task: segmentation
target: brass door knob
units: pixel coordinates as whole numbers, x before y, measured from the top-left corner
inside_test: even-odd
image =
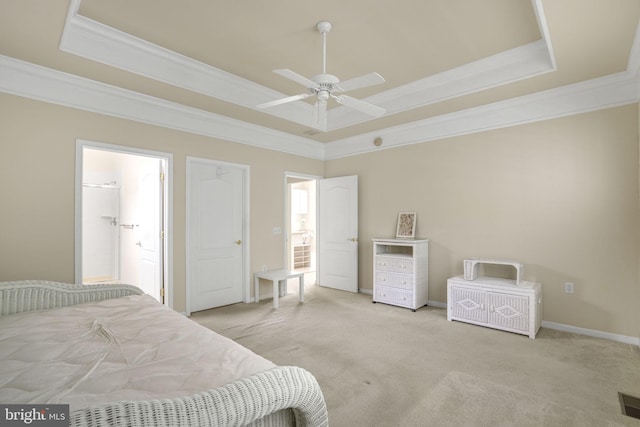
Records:
[[[235,243],[237,245],[239,245],[243,242],[240,240],[236,240]]]

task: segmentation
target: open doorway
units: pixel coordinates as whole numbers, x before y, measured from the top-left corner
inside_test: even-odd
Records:
[[[167,222],[167,199],[168,187],[165,179],[169,158],[145,151],[78,141],[77,153],[78,165],[76,183],[77,193],[76,210],[76,282],[85,284],[106,283],[123,283],[135,285],[162,303],[170,303],[165,279],[167,275],[167,247],[165,226]]]
[[[358,292],[358,177],[354,175],[326,178],[285,172],[285,223],[286,227],[285,250],[285,265],[291,270],[304,272],[305,285],[312,284],[352,292]]]
[[[287,227],[285,257],[288,269],[305,272],[305,284],[315,284],[317,277],[317,177],[313,176],[298,175],[288,172],[285,177],[287,206],[285,223]]]

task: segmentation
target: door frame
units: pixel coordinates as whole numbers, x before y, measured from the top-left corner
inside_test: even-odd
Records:
[[[82,192],[83,170],[83,148],[88,148],[106,151],[110,151],[130,155],[136,155],[156,158],[165,161],[165,178],[163,183],[164,203],[162,217],[162,226],[165,232],[162,243],[164,255],[163,272],[165,293],[164,304],[173,309],[174,302],[173,275],[173,154],[169,153],[86,140],[76,139],[75,184],[75,284],[82,284]]]
[[[284,248],[283,247],[284,255],[284,269],[288,265],[289,259],[289,246],[291,238],[291,213],[290,204],[291,202],[288,189],[288,178],[294,178],[298,179],[311,180],[315,181],[315,190],[317,196],[319,181],[323,176],[300,173],[295,172],[285,171],[284,173],[283,192],[284,196],[283,200],[284,204],[283,210],[284,214],[284,218],[283,222],[285,231]],[[315,263],[317,272],[318,269],[318,260],[317,251],[316,249]],[[316,219],[318,218],[319,206],[316,202]],[[316,234],[315,238],[317,239],[317,224],[316,227]]]
[[[242,290],[243,295],[242,301],[249,304],[251,279],[250,268],[250,166],[242,164],[235,163],[193,156],[186,156],[186,207],[185,218],[190,218],[191,191],[190,186],[192,167],[193,162],[205,163],[215,166],[227,167],[239,169],[242,173],[243,181],[243,221],[242,238],[243,275],[241,283],[243,283]],[[191,254],[190,245],[191,244],[188,230],[185,223],[186,245],[186,278],[185,282],[186,302],[186,316],[191,316],[191,303],[190,276],[189,267]]]

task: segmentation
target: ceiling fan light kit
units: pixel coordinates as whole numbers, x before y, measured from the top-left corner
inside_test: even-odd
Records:
[[[333,26],[327,21],[319,21],[316,26],[317,30],[323,35],[323,59],[322,72],[310,78],[305,77],[288,69],[278,69],[273,72],[307,87],[308,92],[263,103],[255,106],[260,109],[269,108],[291,102],[302,100],[312,96],[316,96],[311,123],[311,127],[323,131],[327,131],[327,103],[330,98],[335,99],[337,103],[374,117],[379,117],[385,114],[386,110],[376,105],[343,94],[337,95],[335,94],[379,84],[386,82],[382,76],[374,72],[341,82],[338,77],[326,72],[326,36]]]

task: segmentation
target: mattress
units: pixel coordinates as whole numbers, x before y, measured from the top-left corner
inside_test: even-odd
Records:
[[[101,403],[123,400],[144,400],[180,397],[227,384],[243,377],[274,368],[274,364],[227,338],[219,335],[158,303],[148,295],[133,295],[124,297],[41,311],[21,313],[0,317],[0,403],[69,404],[71,412]]]

